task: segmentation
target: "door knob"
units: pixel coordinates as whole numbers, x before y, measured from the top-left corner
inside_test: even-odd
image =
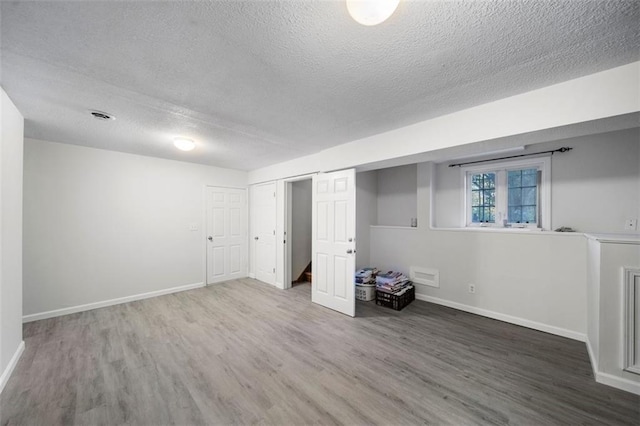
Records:
[[[352,254],[353,252],[353,250],[351,249],[349,249],[345,252],[348,254]]]
[[[253,240],[259,240],[259,237],[257,236],[253,238],[255,239]]]
[[[212,236],[209,236],[208,239],[209,241],[213,241],[213,240]]]

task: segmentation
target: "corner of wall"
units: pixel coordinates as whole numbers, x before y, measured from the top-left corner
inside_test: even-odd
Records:
[[[20,358],[24,351],[25,347],[25,342],[21,341],[12,357],[7,366],[4,370],[0,376],[0,394],[1,394],[16,366]]]

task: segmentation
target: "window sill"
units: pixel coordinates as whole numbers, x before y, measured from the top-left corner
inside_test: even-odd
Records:
[[[597,241],[601,243],[611,243],[628,244],[632,244],[636,245],[640,244],[640,234],[606,234],[588,233],[584,235],[589,239]]]
[[[371,228],[384,229],[398,229],[415,230],[419,228],[417,227],[403,226],[385,225],[370,225]]]
[[[436,231],[470,232],[491,233],[521,234],[540,235],[544,235],[565,236],[569,237],[574,236],[584,237],[584,233],[576,232],[559,232],[543,230],[536,228],[510,228],[488,227],[476,227],[452,228],[430,227],[431,230]]]

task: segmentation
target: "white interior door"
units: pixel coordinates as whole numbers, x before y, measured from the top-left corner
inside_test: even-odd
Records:
[[[246,190],[238,189],[214,187],[207,187],[206,191],[207,207],[207,284],[215,283],[246,276],[247,264],[246,260],[247,244],[246,219]]]
[[[354,283],[355,263],[355,225],[356,221],[355,202],[355,169],[319,174],[313,177],[312,240],[312,301],[321,305],[351,316],[355,316],[355,287]]]
[[[253,187],[251,205],[252,227],[252,235],[254,247],[255,261],[254,266],[256,279],[275,286],[276,277],[276,184],[272,182]]]

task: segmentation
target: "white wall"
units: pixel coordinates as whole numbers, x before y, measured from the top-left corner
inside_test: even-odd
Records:
[[[370,266],[370,226],[377,224],[377,171],[364,172],[356,173],[356,269],[358,269]]]
[[[312,179],[292,182],[292,229],[289,238],[291,242],[292,256],[292,272],[291,279],[296,280],[305,269],[311,260],[312,236]]]
[[[613,117],[640,111],[640,61],[630,64],[471,108],[331,148],[314,154],[249,172],[250,184],[321,171],[338,170],[421,154],[427,152],[517,135]]]
[[[25,145],[24,192],[24,314],[29,315],[204,282],[204,206],[203,189],[205,185],[246,187],[246,173],[232,170],[56,143],[26,139]],[[198,231],[189,231],[190,223],[198,223]]]
[[[378,225],[403,226],[411,226],[411,218],[417,218],[417,188],[416,184],[417,180],[417,169],[416,164],[407,165],[382,169],[377,171],[377,212]]]
[[[588,239],[587,262],[587,268],[587,327],[588,349],[594,371],[598,371],[599,357],[599,339],[600,303],[600,278],[601,246],[599,242],[593,239]]]
[[[640,218],[640,160],[640,128],[626,130],[557,141],[527,147],[525,151],[510,154],[515,155],[552,150],[565,146],[574,147],[571,152],[552,155],[551,188],[552,227],[569,226],[581,232],[624,233],[624,219]],[[443,163],[436,166],[436,190],[434,199],[435,217],[434,225],[438,227],[458,227],[462,225],[463,217],[463,181],[461,169],[448,167],[448,163]]]
[[[22,236],[23,158],[23,117],[8,97],[4,90],[0,87],[0,245],[0,392],[1,392],[24,347],[22,343]]]
[[[431,163],[418,164],[418,229],[371,228],[371,263],[384,270],[391,269],[408,273],[411,265],[437,269],[440,274],[440,288],[417,286],[416,291],[424,300],[429,300],[584,341],[586,330],[586,239],[580,235],[560,235],[536,233],[501,233],[463,230],[457,231],[430,230],[429,225]],[[468,293],[468,284],[476,284],[476,294]]]

